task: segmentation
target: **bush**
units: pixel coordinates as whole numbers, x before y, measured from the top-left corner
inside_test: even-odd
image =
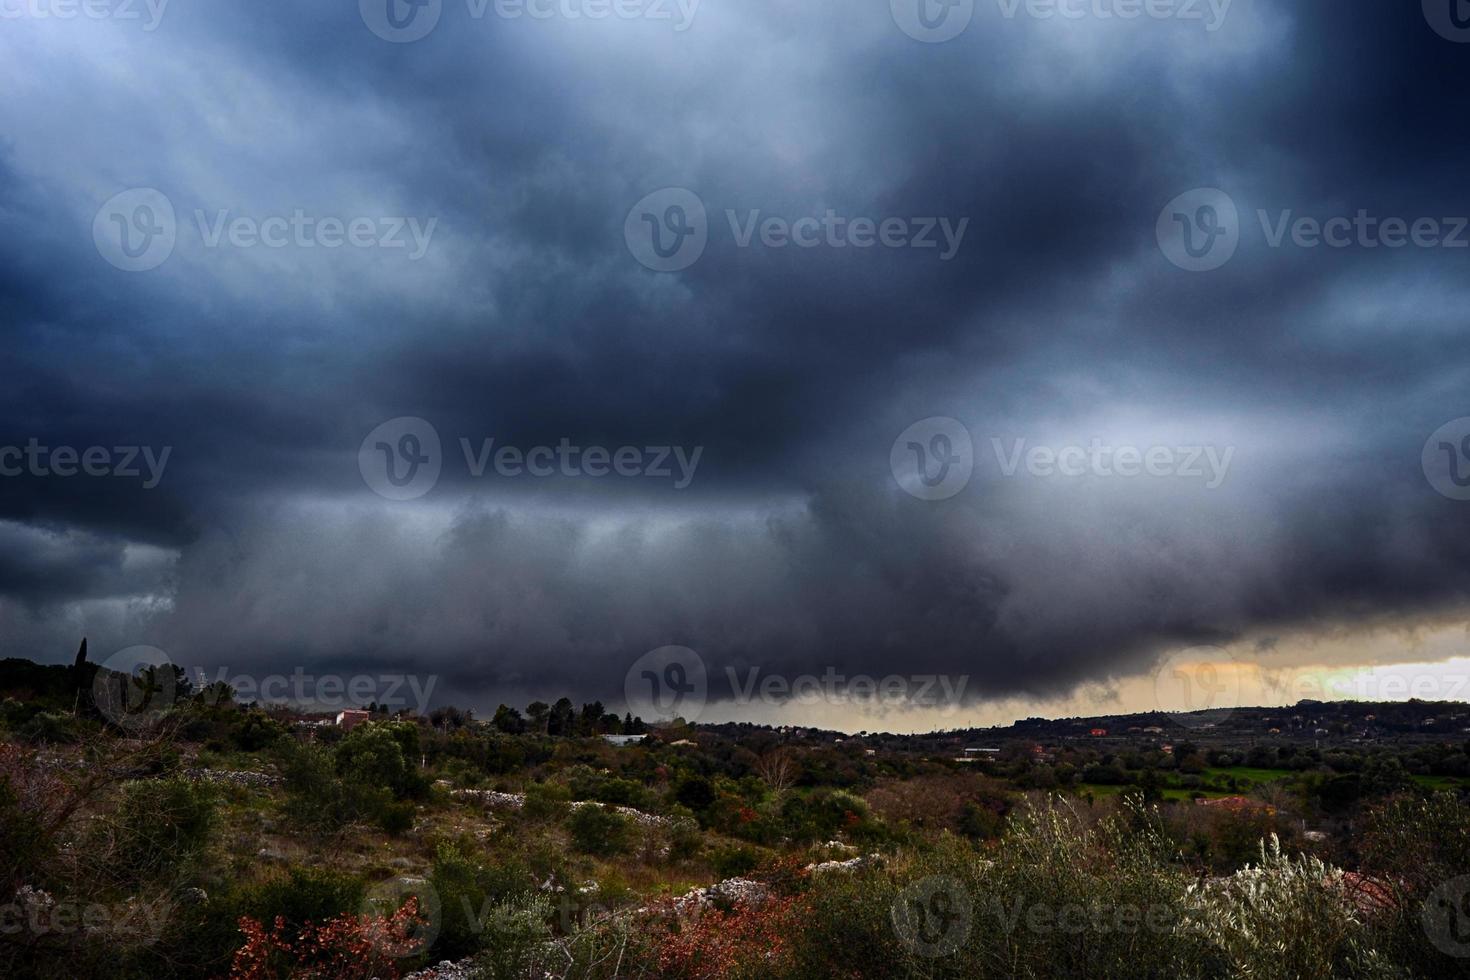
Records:
[[[1309,980],[1374,975],[1382,969],[1367,944],[1368,937],[1346,897],[1343,873],[1310,856],[1295,860],[1284,854],[1276,837],[1260,846],[1260,865],[1246,869],[1220,882],[1192,886],[1185,898],[1186,913],[1182,928],[1203,938],[1222,975],[1239,977],[1280,976]]]
[[[545,783],[536,783],[526,787],[522,816],[529,820],[537,822],[548,822],[560,819],[569,811],[567,805],[571,794],[563,787]]]
[[[554,913],[550,900],[542,895],[525,895],[494,907],[484,919],[485,952],[475,959],[473,977],[477,980],[516,980],[535,975],[551,975],[536,969],[543,957],[545,943],[551,938],[551,930],[548,924]]]
[[[625,852],[630,845],[631,825],[627,818],[604,805],[586,805],[577,808],[568,820],[568,829],[577,850],[597,856],[607,857]]]
[[[761,865],[761,855],[753,848],[741,845],[717,848],[710,854],[710,864],[721,878],[741,877],[749,874]]]
[[[188,865],[204,846],[215,818],[215,796],[206,788],[183,779],[170,779],[129,783],[125,786],[114,824],[114,841],[121,865],[136,876],[165,873]]]
[[[442,958],[455,959],[470,955],[482,949],[489,936],[486,925],[487,917],[495,908],[530,894],[534,886],[532,875],[526,866],[515,860],[487,865],[471,860],[469,844],[446,842],[437,847],[429,882],[438,894],[443,912],[443,919],[434,952]]]

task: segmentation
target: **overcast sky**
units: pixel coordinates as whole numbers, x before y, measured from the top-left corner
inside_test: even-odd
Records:
[[[478,708],[562,693],[621,706],[630,667],[669,644],[698,652],[711,718],[816,719],[841,728],[925,728],[1056,711],[1158,707],[1160,664],[1201,645],[1261,682],[1316,669],[1447,662],[1465,654],[1470,498],[1469,216],[1470,35],[1444,3],[1072,0],[1059,12],[1035,0],[683,0],[453,0],[280,3],[0,0],[0,318],[5,334],[0,447],[0,654],[62,663],[86,633],[95,659],[143,643],[208,672],[433,675],[435,699]],[[944,710],[738,701],[752,676],[944,677],[957,692]]]

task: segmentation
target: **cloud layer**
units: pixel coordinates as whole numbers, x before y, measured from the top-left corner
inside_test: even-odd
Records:
[[[152,642],[181,662],[249,669],[398,669],[441,675],[441,697],[489,707],[507,693],[569,691],[614,701],[635,658],[667,643],[694,647],[712,668],[966,675],[973,698],[1046,698],[1140,674],[1178,645],[1456,617],[1470,589],[1470,506],[1435,492],[1420,462],[1430,432],[1467,413],[1465,248],[1271,245],[1271,228],[1298,218],[1451,219],[1470,212],[1464,180],[1467,47],[1435,34],[1419,9],[1235,0],[1215,31],[1186,18],[1049,17],[979,2],[967,31],[940,45],[914,41],[885,3],[702,2],[684,31],[659,18],[508,19],[445,0],[435,30],[412,44],[383,41],[351,4],[231,9],[173,0],[152,31],[129,19],[12,18],[0,43],[0,302],[10,382],[0,389],[0,446],[173,448],[162,482],[24,471],[0,479],[0,654],[64,660],[84,630],[99,651]],[[475,476],[460,445],[704,448],[689,487],[653,477]],[[1017,439],[1027,448],[1116,447],[1234,450],[1220,485],[1186,475],[1004,473]],[[821,218],[969,221],[957,250],[738,242],[751,220]],[[624,238],[630,207],[662,187],[687,187],[706,208],[708,245],[688,269],[656,274],[638,263]],[[1184,272],[1161,250],[1154,226],[1167,201],[1201,186],[1222,189],[1239,209],[1238,250],[1217,270]],[[426,419],[442,441],[438,483],[413,501],[384,500],[363,481],[358,450],[369,431],[401,416]],[[155,270],[131,273],[106,262],[93,236],[99,207],[129,188],[157,188],[175,210],[173,251]],[[960,421],[974,444],[971,481],[943,501],[905,493],[889,464],[898,433],[931,416]],[[317,229],[278,248],[210,236],[229,222],[285,228],[300,214]],[[323,219],[371,221],[375,243],[326,247]],[[399,218],[433,230],[420,259],[380,239]]]

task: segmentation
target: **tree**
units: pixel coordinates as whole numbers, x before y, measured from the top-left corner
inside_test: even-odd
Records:
[[[758,775],[764,780],[778,800],[793,785],[796,769],[795,762],[790,751],[784,748],[774,748],[760,757],[755,768]]]
[[[553,705],[548,719],[547,732],[550,736],[570,737],[575,734],[575,712],[571,701],[567,697],[562,697]]]
[[[491,723],[500,731],[507,734],[521,734],[525,729],[525,723],[520,711],[502,703],[497,709]]]
[[[537,700],[527,706],[526,715],[529,721],[529,727],[532,732],[546,735],[548,722],[551,710],[551,706],[542,701]]]
[[[472,714],[453,706],[446,706],[434,710],[429,716],[430,723],[435,728],[447,732],[454,732],[468,727],[472,721]]]
[[[583,704],[577,726],[578,734],[585,736],[592,736],[598,734],[601,729],[601,724],[605,711],[604,705],[599,701]]]

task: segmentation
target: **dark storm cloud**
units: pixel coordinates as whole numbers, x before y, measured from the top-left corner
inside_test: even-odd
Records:
[[[1464,250],[1268,247],[1254,212],[1439,217],[1470,213],[1463,179],[1466,51],[1429,31],[1418,9],[1236,1],[1217,33],[1185,22],[1005,19],[983,2],[969,31],[945,45],[918,44],[896,29],[885,4],[703,3],[688,33],[657,23],[475,21],[450,1],[434,34],[412,45],[379,41],[348,5],[218,9],[176,1],[153,34],[112,23],[20,23],[7,39],[3,78],[15,93],[0,110],[0,293],[9,368],[0,399],[0,444],[172,446],[160,485],[26,475],[0,480],[0,650],[61,659],[84,628],[102,649],[155,641],[189,664],[352,670],[376,664],[443,674],[441,695],[486,703],[504,690],[618,695],[626,666],[647,649],[680,642],[721,667],[968,674],[971,695],[1052,694],[1145,669],[1164,645],[1455,609],[1465,602],[1470,541],[1462,507],[1434,493],[1419,468],[1427,434],[1465,410],[1466,365],[1453,357],[1466,306]],[[1082,445],[1095,436],[1114,443],[1235,446],[1230,478],[1214,491],[1188,481],[1003,478],[990,439]],[[687,491],[663,481],[471,478],[457,440],[503,444],[705,447]],[[383,250],[204,248],[194,214],[287,215],[299,208],[316,215],[410,216],[437,224],[421,261]],[[970,219],[953,260],[922,250],[737,247],[725,213]],[[710,211],[710,244],[699,262],[677,275],[650,274],[624,248],[622,222],[636,200],[665,185],[693,188]],[[444,476],[423,500],[390,504],[364,487],[355,454],[370,429],[400,415],[429,419],[444,441]],[[1224,188],[1241,210],[1241,248],[1223,269],[1191,275],[1166,262],[1153,237],[1164,202],[1200,185]],[[955,499],[929,503],[900,492],[889,470],[889,446],[915,420],[960,418],[975,437],[976,479]],[[176,252],[156,271],[128,274],[103,262],[90,237],[99,204],[138,185],[161,189],[179,214]]]

